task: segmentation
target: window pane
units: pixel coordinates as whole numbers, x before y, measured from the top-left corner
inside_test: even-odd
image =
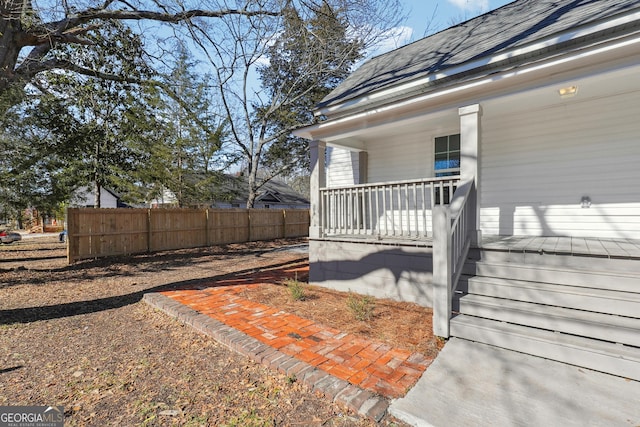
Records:
[[[447,161],[449,158],[448,154],[446,152],[444,153],[436,153],[435,156],[435,160],[436,162],[443,161]]]
[[[445,160],[443,161],[436,161],[435,164],[435,170],[449,169],[449,162]]]
[[[448,150],[448,138],[446,137],[437,137],[435,140],[435,153],[440,153],[447,152]]]
[[[457,135],[453,135],[449,136],[449,150],[454,151],[459,151],[460,149],[460,136],[458,133]]]

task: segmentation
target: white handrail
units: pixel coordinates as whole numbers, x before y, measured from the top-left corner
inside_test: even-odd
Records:
[[[449,321],[451,313],[452,297],[454,292],[471,245],[471,230],[475,225],[472,220],[476,207],[469,201],[475,190],[475,181],[468,181],[458,186],[449,206],[437,206],[433,212],[433,284],[434,288],[433,317],[433,324],[434,334],[445,338],[449,338]]]
[[[459,177],[440,177],[424,179],[397,181],[324,188],[320,189],[320,205],[322,211],[320,217],[320,229],[322,236],[337,235],[371,235],[379,238],[392,237],[426,238],[431,233],[429,217],[434,206],[448,203],[458,185]]]
[[[450,233],[452,245],[452,291],[455,291],[460,274],[470,247],[471,241],[469,234],[469,212],[472,210],[468,208],[468,200],[474,185],[474,181],[467,181],[458,187],[449,206],[451,213],[451,228]]]

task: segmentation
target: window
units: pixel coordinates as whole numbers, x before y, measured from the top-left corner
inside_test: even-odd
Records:
[[[444,136],[435,138],[434,167],[435,177],[459,176],[460,172],[460,133],[454,135]],[[443,198],[442,203],[449,204],[451,199],[451,195],[448,187],[443,189]],[[437,188],[435,194],[435,204],[441,204],[440,189]]]
[[[435,161],[434,165],[435,177],[442,177],[459,175],[460,171],[460,134],[438,137],[435,138],[435,153],[434,157]]]

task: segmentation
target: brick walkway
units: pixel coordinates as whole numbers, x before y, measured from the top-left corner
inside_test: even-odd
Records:
[[[367,398],[379,395],[389,399],[403,396],[415,383],[432,361],[421,354],[391,347],[385,344],[357,337],[277,309],[245,299],[241,294],[244,289],[257,287],[267,283],[281,283],[285,278],[304,277],[309,272],[307,263],[287,266],[254,274],[218,280],[211,284],[177,288],[164,291],[159,294],[145,296],[145,300],[205,332],[207,328],[197,324],[207,317],[241,333],[235,340],[224,343],[260,362],[286,373],[298,377],[303,374],[319,370],[358,389],[368,390]],[[335,398],[340,392],[340,383],[333,382],[334,392],[315,386],[319,381],[326,382],[328,375],[304,375],[304,381]],[[162,300],[167,298],[192,310],[175,312],[175,304],[162,304]],[[357,399],[357,405],[353,401],[357,392],[351,396],[342,396],[350,406],[362,406],[364,398]],[[371,408],[356,407],[358,411],[374,418],[379,418],[381,414],[371,414]],[[228,336],[218,332],[218,338]],[[372,402],[367,406],[377,406]]]

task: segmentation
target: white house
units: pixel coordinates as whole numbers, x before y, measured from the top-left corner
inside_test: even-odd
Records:
[[[413,301],[434,308],[434,331],[439,335],[471,339],[640,380],[640,66],[640,0],[521,0],[366,62],[320,103],[314,113],[323,120],[296,133],[311,140],[312,175],[311,184],[310,280],[324,286]]]
[[[77,189],[73,194],[70,203],[71,207],[95,207],[95,192],[93,187],[84,186]],[[119,207],[118,202],[119,196],[112,191],[104,187],[100,187],[100,202],[101,208],[115,208]]]

